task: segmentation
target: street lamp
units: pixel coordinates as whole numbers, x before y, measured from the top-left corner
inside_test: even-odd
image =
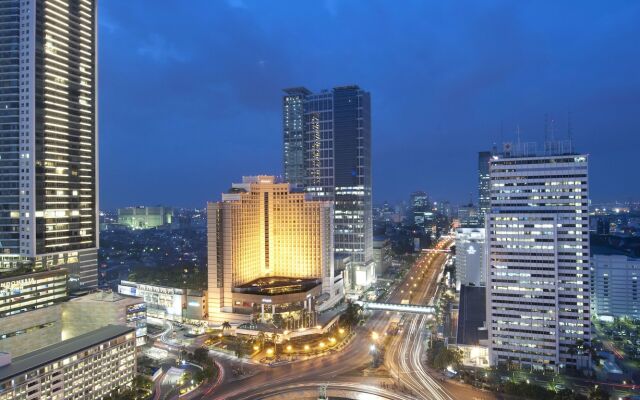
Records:
[[[267,354],[270,358],[272,356],[274,352],[273,348],[269,348],[268,350],[267,348]]]

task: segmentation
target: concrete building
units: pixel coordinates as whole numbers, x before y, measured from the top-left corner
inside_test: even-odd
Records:
[[[58,343],[61,339],[62,329],[61,304],[56,304],[51,306],[13,315],[0,319],[0,352],[10,353],[14,357],[20,356],[31,352],[37,349]]]
[[[147,335],[146,312],[146,303],[140,297],[125,296],[117,293],[100,291],[92,293],[73,299],[62,304],[62,328],[61,337],[63,341],[109,325],[128,326],[135,329],[136,337],[136,344],[140,346],[146,343]]]
[[[173,216],[173,210],[168,207],[157,206],[151,207],[142,206],[138,207],[130,207],[118,209],[118,223],[126,226],[132,229],[146,229],[164,226],[171,225]]]
[[[570,143],[554,143],[546,143],[544,151],[538,152],[532,144],[516,146],[506,144],[503,154],[493,156],[490,165],[491,205],[487,220],[488,268],[487,319],[490,341],[490,364],[514,363],[527,368],[556,370],[566,368],[587,368],[591,358],[586,354],[571,354],[578,339],[590,344],[590,295],[589,262],[590,252],[588,218],[589,189],[588,180],[588,156],[572,152]]]
[[[92,399],[102,399],[114,390],[131,384],[136,372],[136,356],[135,333],[133,328],[111,325],[15,358],[9,357],[5,354],[0,357],[0,400],[45,399],[69,399],[73,398]]]
[[[285,174],[296,185],[299,177],[293,178],[294,170],[298,171],[300,158],[299,121],[303,121],[302,132],[302,154],[305,190],[315,198],[334,202],[334,242],[336,259],[350,257],[351,261],[345,276],[345,286],[349,292],[360,293],[375,282],[375,266],[373,262],[373,237],[371,171],[371,137],[370,94],[356,86],[343,86],[313,94],[305,88],[286,89],[284,98],[283,115],[284,120]]]
[[[456,269],[456,288],[459,289],[461,285],[485,286],[486,282],[485,253],[485,228],[458,228],[456,231],[455,243],[456,249],[456,259],[455,263]]]
[[[58,0],[24,1],[0,0],[4,24],[0,33],[0,52],[3,62],[0,77],[3,87],[0,96],[0,107],[3,111],[0,117],[0,170],[4,184],[0,197],[0,274],[15,270],[25,273],[56,267],[66,267],[71,286],[97,286],[98,215],[97,111],[97,29],[95,0]]]
[[[391,241],[388,239],[383,237],[381,238],[374,238],[373,245],[373,259],[375,263],[376,269],[376,276],[381,276],[385,273],[387,269],[392,263],[392,250]]]
[[[209,320],[216,324],[224,321],[245,322],[255,319],[262,321],[300,320],[306,313],[313,314],[321,303],[324,308],[336,303],[343,295],[342,276],[334,273],[333,234],[333,209],[330,202],[313,200],[305,193],[291,191],[288,183],[278,183],[273,176],[243,177],[243,183],[233,184],[229,192],[222,195],[222,202],[208,203],[208,292]]]
[[[640,277],[640,259],[629,257],[623,254],[608,251],[604,254],[593,254],[591,258],[591,289],[592,299],[591,306],[592,314],[600,319],[611,320],[616,317],[627,317],[636,319],[640,318],[640,301],[638,293],[638,281]]]

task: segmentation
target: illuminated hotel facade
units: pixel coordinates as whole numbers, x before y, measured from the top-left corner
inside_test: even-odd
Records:
[[[284,328],[304,327],[314,323],[316,312],[330,307],[342,298],[344,289],[341,275],[334,272],[333,246],[333,208],[330,202],[311,200],[306,193],[291,191],[289,183],[279,183],[274,176],[243,177],[243,183],[233,184],[230,190],[222,195],[222,201],[208,203],[208,319],[214,323],[229,321],[235,323],[254,321],[273,322]]]
[[[285,177],[290,183],[304,186],[306,192],[318,199],[334,202],[334,234],[335,256],[340,263],[347,258],[345,274],[345,286],[349,292],[359,293],[366,289],[376,280],[375,265],[373,261],[373,243],[371,157],[371,116],[370,93],[353,84],[313,93],[304,88],[285,89],[283,100],[284,158]],[[302,169],[305,178],[299,177]]]
[[[532,145],[516,148],[506,145],[504,154],[493,156],[490,162],[490,209],[486,219],[488,255],[487,296],[487,324],[489,335],[489,356],[491,364],[515,364],[528,368],[557,370],[565,368],[588,368],[590,356],[577,346],[581,341],[588,345],[590,341],[590,254],[588,208],[589,196],[588,173],[588,156],[572,152],[570,143],[547,143],[545,151],[539,154]]]
[[[96,3],[90,0],[0,0],[1,29],[0,34],[0,111],[0,178],[2,185],[0,192],[0,275],[17,270],[68,269],[71,286],[97,286],[98,206],[97,134]]]

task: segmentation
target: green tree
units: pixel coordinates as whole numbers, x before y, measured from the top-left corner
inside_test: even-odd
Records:
[[[228,330],[231,330],[231,325],[228,321],[224,321],[221,325],[222,330],[223,334]]]
[[[206,364],[210,361],[209,358],[209,350],[205,347],[200,347],[196,349],[195,348],[193,355],[193,360],[200,365],[202,365]]]
[[[608,391],[600,385],[597,385],[590,389],[588,397],[589,400],[610,400],[610,395]]]

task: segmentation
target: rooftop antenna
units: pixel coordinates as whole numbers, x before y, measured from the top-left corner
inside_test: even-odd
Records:
[[[516,127],[517,134],[517,138],[518,148],[520,145],[520,127],[518,123]]]

